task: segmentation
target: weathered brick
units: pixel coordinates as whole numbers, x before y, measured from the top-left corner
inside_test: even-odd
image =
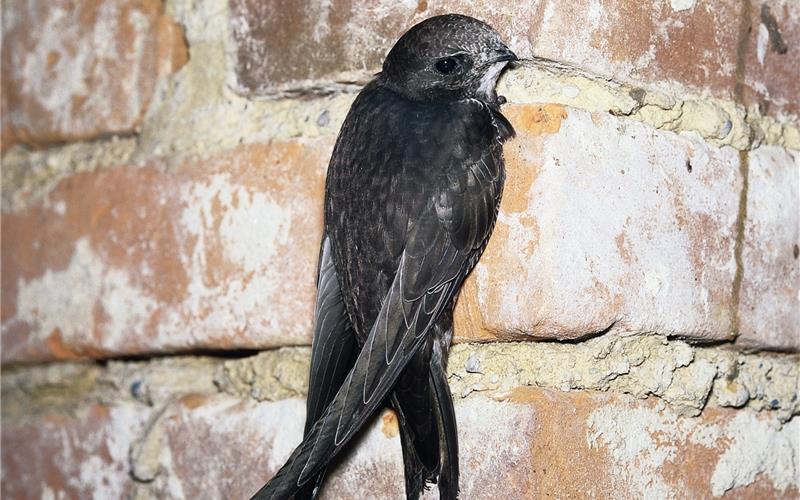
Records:
[[[308,343],[311,325],[317,256],[321,227],[321,206],[324,170],[332,145],[329,139],[314,141],[292,141],[244,147],[205,161],[191,161],[169,172],[157,163],[144,166],[127,166],[75,174],[60,182],[42,203],[16,213],[2,214],[3,357],[4,361],[86,357],[205,348],[243,348]]]
[[[726,498],[791,497],[798,494],[796,455],[799,424],[794,420],[782,426],[777,420],[746,410],[707,410],[698,418],[680,417],[649,402],[607,393],[573,393],[525,388],[514,391],[502,401],[479,396],[456,400],[460,447],[461,495],[465,498],[541,498],[558,492],[561,498],[611,497],[640,498],[710,498],[727,492]],[[162,419],[168,451],[158,454],[158,464],[150,464],[161,471],[152,484],[156,496],[176,495],[182,498],[247,498],[281,466],[303,434],[303,402],[295,399],[271,403],[244,402],[226,395],[209,398],[190,397],[167,412]],[[338,467],[329,473],[322,498],[403,498],[402,462],[396,421],[391,413],[382,414]],[[425,498],[437,498],[432,491]]]
[[[51,1],[36,0],[31,2],[3,2],[3,52],[2,56],[3,130],[3,149],[18,141],[36,144],[92,138],[107,134],[131,133],[139,124],[155,91],[158,80],[177,69],[187,60],[188,54],[181,29],[165,15],[163,2],[157,0],[69,1],[65,0]]]
[[[798,156],[780,148],[762,147],[749,153],[749,167],[745,230],[742,254],[743,268],[739,310],[741,335],[736,341],[747,347],[799,351],[800,347],[800,239],[800,162]]]
[[[417,22],[432,15],[454,12],[475,16],[493,25],[521,57],[536,56],[566,62],[604,77],[659,90],[685,90],[730,100],[736,97],[737,70],[745,80],[747,103],[760,99],[766,112],[796,112],[800,66],[789,62],[800,25],[800,10],[795,2],[777,0],[766,4],[778,24],[771,40],[780,35],[790,49],[785,55],[773,49],[773,42],[766,43],[767,57],[762,33],[772,23],[763,24],[760,6],[745,7],[747,2],[631,2],[627,0],[561,2],[556,0],[543,0],[535,3],[519,2],[436,0],[407,3],[384,0],[367,5],[351,1],[327,2],[309,0],[268,5],[253,0],[233,0],[231,22],[236,49],[236,74],[240,91],[246,94],[263,94],[282,89],[367,79],[379,69],[384,56],[400,34]]]
[[[339,1],[334,4],[314,0],[308,1],[281,0],[267,3],[256,0],[233,0],[231,4],[231,24],[236,47],[236,72],[239,89],[246,93],[264,93],[283,86],[296,86],[307,80],[338,80],[337,74],[350,70],[360,70],[363,79],[365,68],[369,71],[379,66],[386,49],[404,29],[410,7],[400,2],[377,1],[371,5],[348,1]]]
[[[530,32],[531,50],[534,55],[569,62],[597,74],[629,83],[668,89],[671,83],[679,83],[695,89],[703,89],[718,97],[732,97],[735,83],[740,22],[743,2],[730,2],[723,0],[707,2],[681,2],[690,7],[686,9],[675,9],[676,2],[631,2],[626,0],[562,2],[546,0],[540,4],[539,17]]]
[[[332,144],[329,138],[244,146],[205,161],[190,161],[168,172],[156,163],[75,174],[62,181],[40,204],[3,216],[3,360],[34,360],[209,348],[252,348],[309,343],[314,291],[313,277],[320,232],[324,169]],[[738,154],[730,148],[711,148],[691,138],[657,131],[637,122],[555,106],[508,106],[507,111],[519,134],[506,148],[508,179],[497,227],[487,251],[462,292],[457,311],[457,339],[581,338],[614,325],[632,332],[656,332],[704,341],[731,339],[735,330],[736,243],[742,182]],[[768,306],[786,316],[783,337],[791,337],[791,301]],[[746,258],[744,276],[757,277],[772,265]],[[764,331],[745,308],[739,314],[742,325]],[[787,285],[777,279],[761,285],[760,295]],[[765,215],[762,230],[775,231],[772,219]]]
[[[694,139],[652,129],[637,122],[555,106],[510,106],[506,110],[519,135],[505,147],[508,177],[496,230],[484,255],[463,290],[457,312],[456,336],[481,339],[578,338],[614,326],[637,332],[653,331],[700,340],[732,339],[736,306],[734,295],[736,222],[742,182],[735,150],[711,148]]]
[[[2,430],[2,497],[8,499],[51,498],[127,498],[132,491],[133,481],[129,474],[129,449],[134,439],[143,432],[149,410],[143,407],[126,404],[107,406],[96,404],[83,409],[75,416],[52,414],[32,416],[27,421],[10,423],[4,420]]]
[[[742,97],[747,104],[758,104],[764,113],[793,113],[796,117],[800,112],[800,66],[797,62],[800,50],[800,3],[789,0],[769,0],[751,4],[750,16],[751,20],[744,71],[745,77]]]

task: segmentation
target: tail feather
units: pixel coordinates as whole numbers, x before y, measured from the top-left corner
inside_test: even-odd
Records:
[[[446,376],[444,348],[449,342],[451,324],[448,317],[443,317],[431,335],[398,381],[392,396],[392,403],[398,414],[405,472],[406,496],[408,500],[417,500],[430,483],[439,483],[440,498],[448,500],[457,498],[459,473],[456,421]]]
[[[435,482],[439,469],[440,456],[439,444],[439,434],[435,410],[433,389],[429,382],[429,367],[433,337],[431,335],[412,360],[396,384],[391,401],[398,417],[403,456],[407,499],[417,500],[429,482]]]
[[[438,483],[441,500],[456,500],[459,493],[459,481],[458,442],[456,420],[452,398],[447,380],[445,367],[446,361],[442,347],[439,343],[435,342],[433,348],[430,367],[430,375],[431,385],[434,389],[436,408],[436,413],[438,417],[440,455],[441,459]]]

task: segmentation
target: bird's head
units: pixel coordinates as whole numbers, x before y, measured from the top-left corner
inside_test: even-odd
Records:
[[[459,14],[447,14],[426,19],[409,29],[397,42],[386,57],[380,77],[386,86],[410,99],[420,101],[474,98],[492,104],[499,104],[495,86],[500,73],[507,64],[518,60],[516,55],[502,42],[498,33],[488,25],[476,19]]]

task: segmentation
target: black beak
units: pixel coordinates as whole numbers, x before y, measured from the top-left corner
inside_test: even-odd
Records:
[[[507,61],[513,62],[519,60],[515,53],[506,47],[495,50],[494,53],[495,57],[491,59],[490,63],[493,63]]]

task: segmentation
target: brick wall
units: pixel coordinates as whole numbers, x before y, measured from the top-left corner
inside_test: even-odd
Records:
[[[448,364],[459,424],[463,498],[711,498],[800,497],[800,75],[800,6],[791,0],[741,1],[420,1],[90,0],[2,1],[2,494],[8,498],[235,498],[249,495],[280,466],[301,437],[325,169],[340,123],[359,88],[378,70],[385,52],[408,26],[431,15],[454,11],[481,17],[498,29],[518,55],[538,58],[505,75],[499,84],[518,136],[505,146],[508,179],[497,226],[486,253],[462,291],[456,314],[457,339]],[[403,497],[398,423],[385,411],[328,480],[325,498]]]

